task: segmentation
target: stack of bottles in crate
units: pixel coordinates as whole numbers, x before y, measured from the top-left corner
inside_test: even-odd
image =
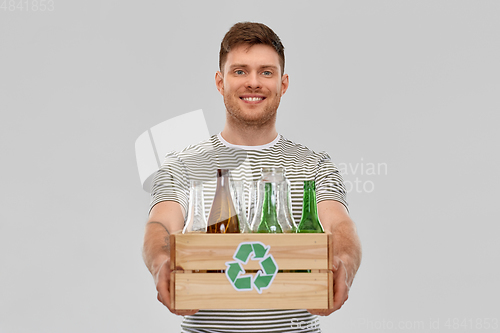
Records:
[[[324,231],[318,216],[314,181],[304,181],[302,217],[297,227],[294,221],[291,208],[291,189],[290,183],[284,174],[283,168],[262,168],[261,177],[258,181],[252,183],[249,196],[248,218],[244,202],[243,182],[237,181],[231,181],[228,169],[217,169],[217,184],[212,205],[207,219],[205,215],[203,192],[203,181],[190,181],[190,193],[187,217],[183,233],[236,233],[245,232],[268,233],[323,233]]]

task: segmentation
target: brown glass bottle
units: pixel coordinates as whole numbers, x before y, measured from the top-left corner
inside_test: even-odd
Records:
[[[233,203],[229,186],[229,170],[225,169],[217,169],[217,186],[213,202],[210,211],[207,223],[207,233],[240,233],[239,221],[236,210]]]

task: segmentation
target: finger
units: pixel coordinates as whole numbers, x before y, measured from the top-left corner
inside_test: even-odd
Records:
[[[199,311],[200,310],[175,310],[177,311],[173,312],[174,314],[184,316],[189,315],[193,315]]]
[[[157,286],[158,296],[158,300],[166,306],[171,312],[172,310],[170,296],[169,288],[167,287],[167,283],[160,280]]]
[[[325,316],[327,316],[334,312],[334,310],[332,309],[309,309],[308,312],[314,315]]]
[[[348,298],[349,289],[347,285],[346,280],[345,268],[341,266],[338,271],[334,278],[334,298],[333,307],[334,311],[339,310]]]
[[[334,296],[333,311],[336,311],[340,309],[344,304],[348,297],[347,296],[347,295],[340,293],[336,293]]]
[[[159,301],[163,304],[172,312],[169,287],[170,287],[170,276],[169,267],[165,264],[160,270],[157,280],[156,288],[158,292],[158,296],[157,297]]]
[[[170,268],[167,261],[160,269],[157,277],[157,281],[156,288],[158,292],[157,296],[158,300],[168,308],[171,313],[178,315],[182,315],[182,316],[194,314],[200,310],[189,309],[191,310],[179,310],[173,309],[171,302],[170,295]]]

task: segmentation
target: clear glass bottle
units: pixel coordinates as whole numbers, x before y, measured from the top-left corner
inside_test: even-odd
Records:
[[[324,230],[319,219],[317,211],[317,207],[315,187],[315,181],[304,181],[303,206],[302,215],[301,220],[297,228],[297,233],[323,233]]]
[[[250,227],[247,219],[246,212],[245,202],[244,185],[244,181],[239,181],[233,180],[230,182],[231,191],[235,208],[238,218],[239,222],[240,232],[245,233],[250,232]]]
[[[217,185],[215,194],[208,218],[208,222],[207,233],[238,233],[240,232],[238,216],[232,200],[229,184],[230,179],[229,177],[229,169],[217,169]]]
[[[261,173],[261,177],[254,187],[253,192],[251,189],[251,200],[248,214],[253,216],[251,226],[252,232],[259,232],[259,226],[262,220],[265,196],[267,192],[265,185],[269,183],[272,184],[272,194],[274,202],[273,206],[276,212],[278,222],[283,233],[284,232],[293,232],[296,228],[291,212],[290,191],[290,185],[284,174],[284,169],[280,167],[273,168],[262,168]]]
[[[292,232],[296,232],[297,227],[293,217],[292,210],[291,198],[291,194],[290,189],[291,189],[290,182],[285,178],[283,182],[278,183],[277,190],[277,208],[278,220],[282,228],[283,232],[288,233]]]
[[[259,182],[257,181],[252,181],[250,184],[249,196],[248,205],[248,215],[247,220],[251,226],[255,215],[255,212],[259,204],[258,202],[259,186]]]
[[[192,180],[190,183],[190,195],[188,207],[188,212],[186,221],[183,229],[183,233],[207,233],[207,222],[205,214],[204,202],[203,195],[203,181],[196,181]]]

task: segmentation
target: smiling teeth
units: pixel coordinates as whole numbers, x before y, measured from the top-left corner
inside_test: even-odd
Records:
[[[259,101],[264,99],[261,97],[250,97],[248,98],[242,98],[243,100],[248,101]]]

